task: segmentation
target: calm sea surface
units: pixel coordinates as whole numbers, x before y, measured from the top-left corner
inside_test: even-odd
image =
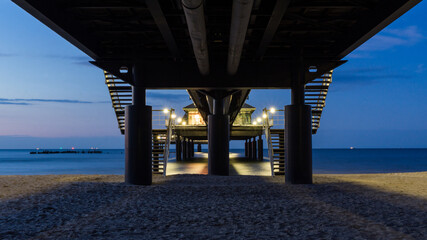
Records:
[[[35,149],[21,149],[19,150],[0,150],[0,175],[11,175],[50,174],[124,174],[124,149],[103,149],[101,154],[28,154]],[[314,173],[375,173],[398,172],[427,171],[427,149],[355,149],[351,150],[347,149],[313,149],[313,169]],[[245,151],[242,149],[231,149],[229,152],[236,153],[241,156]],[[174,160],[174,153],[171,153],[172,163]],[[268,152],[264,150],[265,160]],[[244,164],[253,164],[249,162]]]

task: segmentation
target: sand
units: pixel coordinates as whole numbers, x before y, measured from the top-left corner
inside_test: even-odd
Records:
[[[314,175],[314,185],[284,185],[284,177],[244,176],[221,177],[217,176],[195,175],[154,176],[153,186],[130,186],[123,183],[123,176],[111,175],[56,175],[34,176],[0,176],[0,239],[216,239],[420,239],[427,239],[427,172],[412,173],[323,175]]]

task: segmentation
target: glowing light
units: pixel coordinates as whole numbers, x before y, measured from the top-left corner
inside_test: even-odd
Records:
[[[258,123],[255,121],[253,121],[252,124],[255,125]]]
[[[165,108],[164,110],[163,108],[163,113],[167,114],[168,112],[169,114],[169,109]]]
[[[274,107],[271,107],[269,111],[273,114],[277,111],[276,110]]]
[[[159,141],[161,139],[160,135],[158,135],[157,138]]]
[[[182,121],[182,125],[186,125],[186,124],[185,120],[183,123]]]
[[[177,121],[179,123],[183,122],[182,121],[182,118],[178,118]]]
[[[259,117],[255,120],[259,123],[261,123],[262,119]]]
[[[176,114],[172,114],[171,117],[173,119],[175,119],[177,117]]]
[[[73,150],[76,148],[74,147],[70,148]]]
[[[263,119],[267,118],[267,114],[264,113],[262,116],[262,118],[265,118]]]

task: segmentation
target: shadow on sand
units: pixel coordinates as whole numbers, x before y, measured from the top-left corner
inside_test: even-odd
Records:
[[[197,175],[177,175],[165,177],[155,176],[153,186],[131,186],[118,182],[77,182],[66,184],[46,192],[0,202],[0,236],[5,239],[18,238],[82,239],[99,238],[126,239],[172,239],[176,238],[187,239],[261,239],[283,237],[295,239],[353,239],[357,238],[370,239],[426,239],[426,199],[380,191],[356,184],[326,180],[318,177],[315,185],[285,185],[282,178],[251,176],[232,176],[228,177]]]

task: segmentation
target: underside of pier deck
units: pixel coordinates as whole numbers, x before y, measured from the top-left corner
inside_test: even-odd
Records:
[[[186,89],[208,125],[210,174],[228,175],[228,155],[220,152],[228,152],[228,142],[233,136],[230,126],[252,89],[292,89],[292,104],[287,107],[287,128],[293,130],[287,132],[288,152],[286,179],[288,183],[311,183],[311,111],[304,101],[304,88],[306,84],[344,63],[343,58],[422,0],[371,0],[367,1],[339,0],[306,1],[294,0],[217,0],[213,1],[193,0],[54,0],[13,0],[14,2],[93,59],[93,64],[133,86],[133,107],[129,107],[126,122],[125,130],[127,147],[127,161],[129,167],[126,178],[131,184],[151,184],[151,176],[142,162],[146,162],[149,155],[141,150],[151,148],[152,141],[142,135],[148,134],[148,113],[145,98],[145,89]]]

